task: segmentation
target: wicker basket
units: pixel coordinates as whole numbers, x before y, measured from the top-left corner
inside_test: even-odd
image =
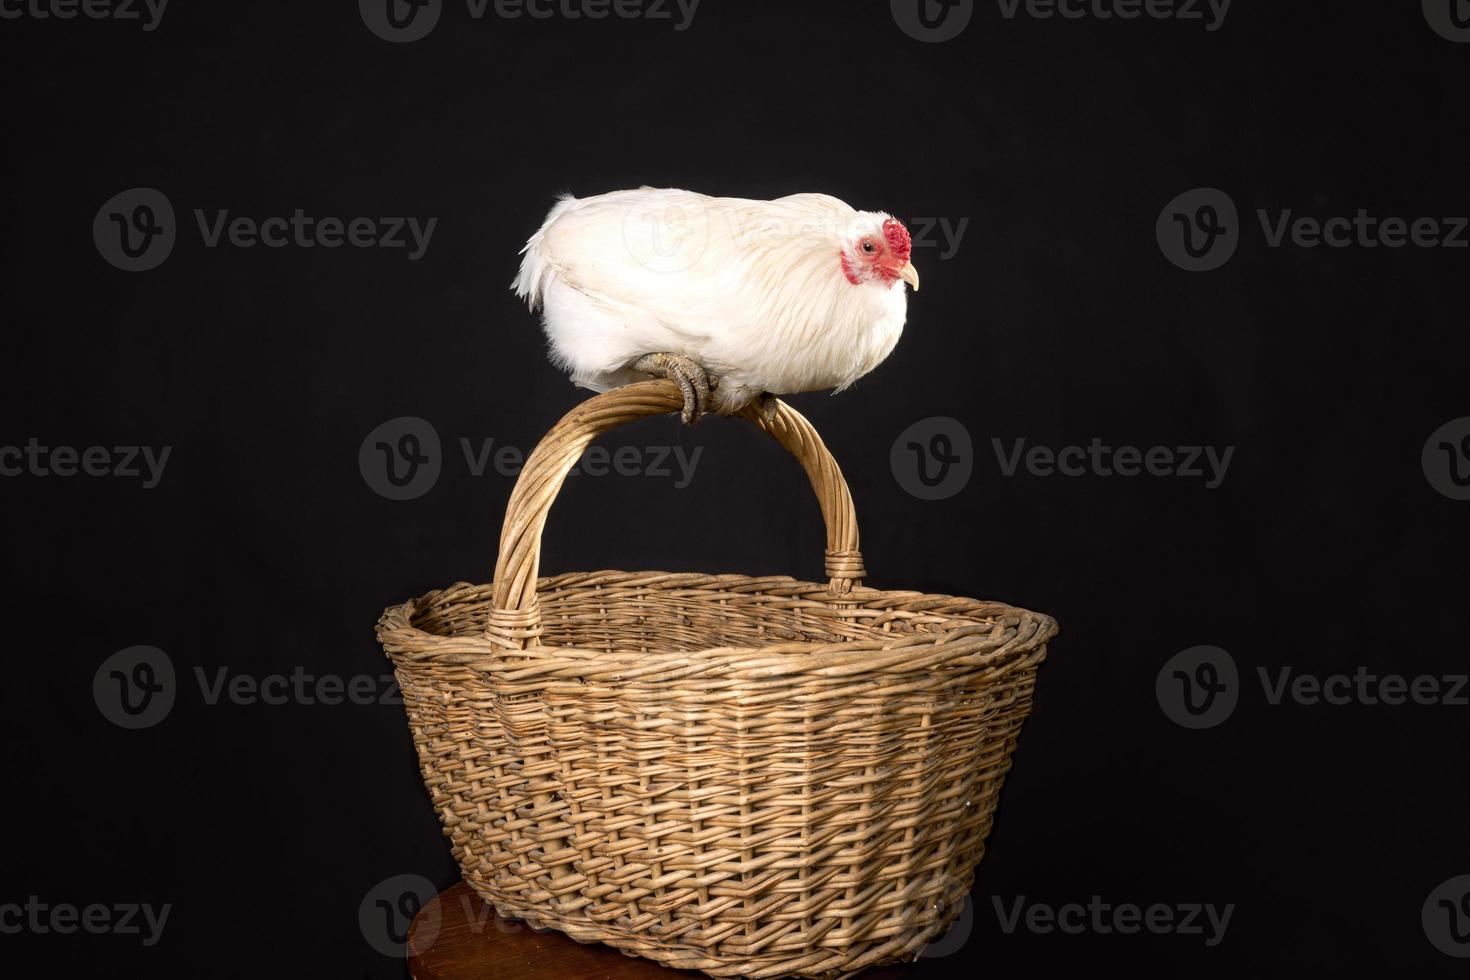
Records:
[[[673,383],[657,380],[591,397],[559,422],[528,459],[508,504],[493,585],[459,584],[385,610],[377,631],[400,682],[424,778],[466,880],[503,915],[710,976],[838,976],[913,957],[960,912],[982,850],[1054,620],[996,602],[865,588],[852,500],[838,467],[806,419],[782,403],[772,421],[744,414],[798,458],[815,488],[827,529],[826,585],[779,577],[603,571],[538,579],[540,540],[547,513],[570,469],[594,437],[629,420],[678,410],[683,400]]]

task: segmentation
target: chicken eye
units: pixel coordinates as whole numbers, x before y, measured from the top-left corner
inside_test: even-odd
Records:
[[[871,254],[875,253],[876,249],[875,245],[870,241],[864,241],[861,246],[862,250],[865,254]]]

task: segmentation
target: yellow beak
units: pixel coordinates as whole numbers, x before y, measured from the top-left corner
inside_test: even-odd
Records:
[[[900,277],[911,286],[916,293],[919,289],[920,283],[919,273],[910,261],[900,271]]]

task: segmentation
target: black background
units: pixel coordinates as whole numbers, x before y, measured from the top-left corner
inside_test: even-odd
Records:
[[[1199,21],[1006,18],[988,1],[957,40],[925,44],[904,34],[884,3],[703,1],[687,31],[657,20],[473,19],[452,0],[432,34],[409,45],[381,41],[350,3],[175,4],[151,33],[132,21],[3,19],[3,444],[172,446],[163,481],[25,475],[0,479],[6,619],[3,728],[8,803],[0,902],[174,904],[156,947],[129,936],[0,935],[0,949],[124,976],[405,976],[360,934],[357,903],[382,878],[416,872],[445,887],[458,877],[419,777],[401,707],[206,704],[193,673],[381,675],[388,669],[371,629],[383,606],[458,580],[487,581],[510,477],[470,477],[458,439],[530,447],[583,393],[547,364],[537,322],[508,290],[520,248],[560,191],[583,195],[645,184],[759,198],[815,189],[898,215],[970,220],[956,255],[918,247],[923,283],[894,356],[848,393],[797,395],[851,480],[873,585],[1007,599],[1061,621],[979,873],[969,942],[927,968],[934,974],[1092,965],[1143,975],[1262,976],[1355,967],[1421,976],[1463,974],[1426,939],[1419,912],[1431,889],[1470,869],[1464,706],[1268,705],[1255,671],[1465,673],[1467,505],[1435,492],[1419,464],[1428,434],[1467,410],[1464,250],[1269,247],[1254,215],[1468,215],[1464,94],[1470,50],[1430,31],[1418,4],[1234,4],[1216,32]],[[543,571],[655,568],[821,576],[819,519],[797,467],[746,425],[658,418],[614,434],[605,445],[704,447],[693,484],[614,476],[571,479],[549,522]],[[429,250],[204,247],[192,210],[265,218],[301,208],[313,216],[437,216]],[[1218,490],[1197,479],[1002,475],[990,439],[1063,447],[1097,438],[1111,445],[1237,447]],[[1005,934],[992,900],[1236,905],[1226,936]],[[98,713],[91,680],[105,657],[138,643],[166,650],[182,680],[173,713],[153,729],[124,732]],[[1154,679],[1169,656],[1200,643],[1228,649],[1244,677],[1240,706],[1219,728],[1189,732],[1159,710]],[[178,212],[179,243],[158,269],[127,274],[101,260],[90,227],[103,201],[139,185],[162,190]],[[1239,251],[1215,272],[1182,272],[1161,254],[1153,226],[1166,202],[1195,186],[1227,190],[1242,216]],[[429,419],[445,443],[442,478],[418,500],[388,501],[367,486],[356,461],[365,434],[397,415]],[[974,439],[975,475],[958,496],[925,502],[903,491],[888,462],[897,434],[931,415],[957,418]]]

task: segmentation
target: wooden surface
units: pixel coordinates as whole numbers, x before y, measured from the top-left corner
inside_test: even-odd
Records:
[[[417,980],[583,980],[710,980],[701,973],[668,969],[651,961],[629,957],[612,948],[598,944],[581,944],[557,932],[537,932],[525,924],[502,919],[463,882],[458,882],[423,908],[415,918],[408,937],[410,975]],[[910,966],[863,973],[863,980],[918,980],[921,971]]]

